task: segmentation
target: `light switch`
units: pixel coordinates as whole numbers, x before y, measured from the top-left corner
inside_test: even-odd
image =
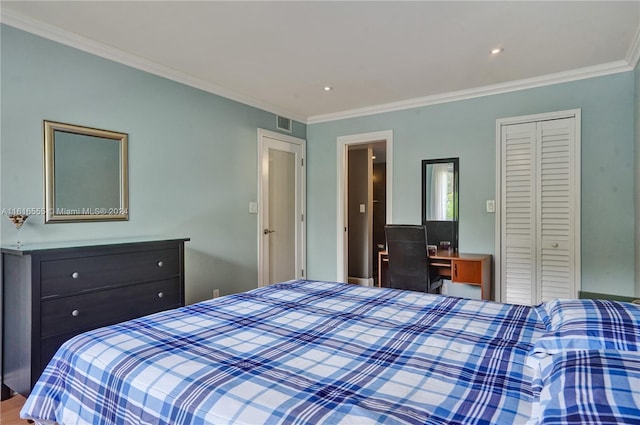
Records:
[[[364,213],[366,212],[366,208],[365,204],[361,204],[359,205],[360,209],[360,213]]]
[[[495,200],[487,200],[486,203],[486,212],[491,213],[495,213]]]
[[[258,212],[258,206],[257,202],[249,202],[249,213],[252,214],[257,214]]]

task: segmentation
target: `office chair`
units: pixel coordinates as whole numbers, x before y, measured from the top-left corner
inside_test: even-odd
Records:
[[[442,278],[438,273],[431,270],[427,253],[427,236],[426,227],[421,225],[390,225],[385,225],[385,233],[387,242],[389,287],[393,288],[433,293],[439,293],[442,285]]]

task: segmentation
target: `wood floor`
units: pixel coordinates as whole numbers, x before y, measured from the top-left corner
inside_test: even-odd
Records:
[[[19,418],[19,412],[25,402],[25,398],[19,395],[16,395],[7,400],[0,402],[0,425],[27,425],[28,422]]]

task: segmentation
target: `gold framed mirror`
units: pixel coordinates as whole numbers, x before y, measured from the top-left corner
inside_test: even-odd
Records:
[[[66,222],[104,221],[129,220],[128,203],[128,135],[124,133],[44,120],[44,165],[45,187],[45,223]]]

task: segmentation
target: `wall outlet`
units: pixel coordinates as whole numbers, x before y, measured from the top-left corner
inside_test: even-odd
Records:
[[[491,213],[495,213],[495,200],[487,200],[486,203],[486,212]]]
[[[214,289],[213,292],[213,297],[214,299],[220,297],[220,290],[218,289]]]

